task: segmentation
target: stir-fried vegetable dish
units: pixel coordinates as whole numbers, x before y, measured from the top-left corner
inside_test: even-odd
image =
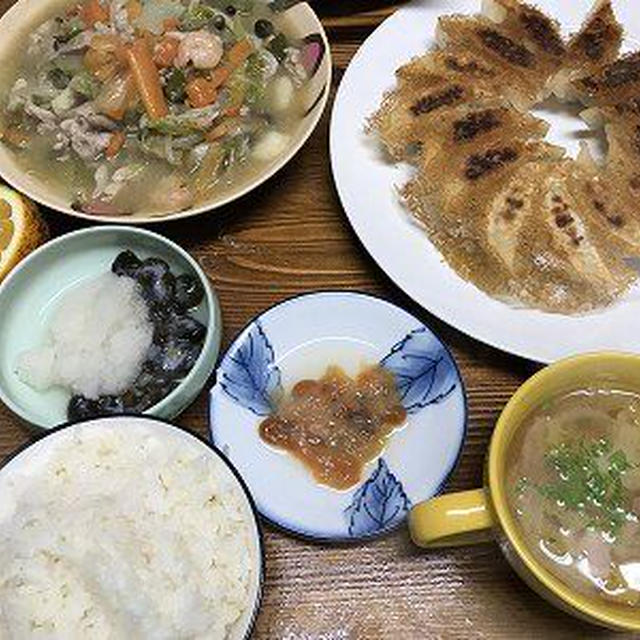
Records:
[[[281,30],[280,3],[257,0],[84,0],[40,25],[31,35],[16,78],[5,99],[0,120],[0,142],[14,148],[23,167],[67,196],[77,210],[98,215],[177,212],[209,201],[236,181],[274,161],[286,149],[296,121],[302,116],[300,94],[312,71],[303,41],[293,39]]]

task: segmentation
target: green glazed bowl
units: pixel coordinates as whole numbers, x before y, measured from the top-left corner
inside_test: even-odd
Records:
[[[104,226],[84,229],[61,236],[40,247],[21,262],[0,285],[0,400],[18,416],[35,427],[47,429],[68,421],[66,411],[69,393],[57,387],[43,392],[34,390],[19,379],[15,371],[18,355],[23,351],[43,343],[53,310],[62,295],[70,288],[110,270],[111,263],[120,251],[130,249],[140,257],[158,256],[165,260],[175,273],[189,273],[201,280],[206,296],[194,316],[207,326],[207,333],[201,354],[190,372],[170,394],[145,412],[149,415],[170,420],[178,415],[190,404],[205,385],[216,364],[221,338],[221,316],[217,297],[206,275],[194,259],[182,248],[160,235],[146,230],[121,226]]]

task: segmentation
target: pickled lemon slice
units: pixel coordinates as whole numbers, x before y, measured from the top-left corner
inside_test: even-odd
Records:
[[[46,226],[35,205],[29,200],[20,194],[6,186],[0,184],[0,281],[4,279],[11,269],[25,256],[46,240],[48,234]]]

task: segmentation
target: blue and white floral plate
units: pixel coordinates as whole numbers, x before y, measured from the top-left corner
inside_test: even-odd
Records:
[[[210,427],[213,440],[239,470],[250,489],[262,516],[276,525],[295,534],[316,539],[339,541],[367,538],[385,533],[403,522],[411,505],[432,497],[440,491],[455,466],[464,441],[467,415],[464,385],[451,353],[430,329],[412,315],[384,300],[352,292],[321,292],[295,297],[267,310],[242,331],[223,358],[210,398]],[[305,467],[291,456],[266,444],[259,438],[258,425],[271,411],[273,393],[280,388],[288,391],[299,379],[320,377],[330,363],[340,366],[352,376],[363,366],[378,362],[395,373],[403,403],[408,413],[408,425],[394,434],[380,457],[367,465],[360,485],[342,492],[317,484]]]

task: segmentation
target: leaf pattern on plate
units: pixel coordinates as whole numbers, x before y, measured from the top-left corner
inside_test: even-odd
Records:
[[[247,409],[260,416],[268,415],[272,412],[274,395],[281,385],[281,376],[279,368],[275,364],[275,356],[273,348],[258,320],[248,330],[242,342],[234,352],[225,357],[220,367],[221,385],[226,394]]]
[[[389,528],[405,517],[411,506],[410,501],[404,491],[402,485],[391,471],[384,460],[380,457],[377,467],[366,482],[355,492],[351,505],[344,510],[348,523],[348,532],[351,537],[365,536],[380,532]]]
[[[458,372],[450,355],[442,345],[426,328],[422,327],[413,331],[393,347],[390,353],[381,361],[381,365],[393,373],[396,377],[397,388],[402,400],[402,404],[408,413],[414,413],[429,405],[440,403],[450,395],[456,387],[459,379]]]

